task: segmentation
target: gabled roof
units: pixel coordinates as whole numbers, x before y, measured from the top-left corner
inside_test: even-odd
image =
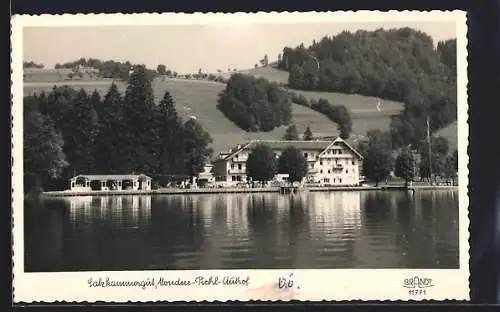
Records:
[[[331,140],[312,140],[308,141],[302,140],[253,140],[245,144],[239,145],[229,151],[221,152],[216,159],[216,161],[224,160],[228,160],[241,151],[251,149],[257,145],[262,143],[267,145],[273,150],[284,150],[289,146],[293,146],[301,150],[311,150],[324,151],[335,143],[340,142],[344,143],[347,147],[361,159],[363,159],[362,155],[344,140],[339,137],[331,137]]]
[[[239,145],[231,150],[230,152],[226,152],[220,153],[216,160],[216,161],[229,159],[243,150],[251,149],[262,143],[267,145],[273,150],[283,150],[290,146],[293,146],[301,150],[317,150],[321,151],[325,149],[332,144],[332,141],[318,140],[305,141],[303,140],[253,140],[247,143]]]
[[[342,140],[343,143],[353,152],[361,159],[364,159],[364,157],[355,149],[345,140]]]
[[[329,146],[333,142],[331,141],[320,140],[314,141],[296,140],[256,140],[251,142],[247,148],[254,148],[258,144],[263,143],[267,145],[274,150],[283,150],[290,146],[293,146],[300,150],[323,150]]]
[[[117,174],[111,175],[78,175],[72,178],[71,179],[71,180],[79,178],[83,178],[91,180],[120,180],[118,179],[125,180],[130,180],[137,179],[141,177],[143,177],[147,179],[151,179],[150,177],[144,174],[126,174],[120,175],[122,174]]]

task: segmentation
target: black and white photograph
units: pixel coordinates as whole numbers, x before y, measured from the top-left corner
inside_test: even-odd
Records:
[[[118,279],[133,271],[155,279],[148,272],[175,273],[216,270],[223,275],[192,279],[191,284],[245,284],[245,278],[229,278],[223,274],[264,270],[334,272],[351,269],[357,277],[384,269],[400,269],[409,274],[394,286],[403,301],[420,292],[421,299],[433,299],[431,275],[418,273],[438,269],[468,279],[467,204],[467,144],[467,106],[463,62],[464,33],[457,31],[465,22],[465,15],[431,18],[422,13],[414,18],[391,18],[388,12],[381,19],[327,18],[277,21],[255,15],[204,20],[186,17],[162,24],[161,14],[150,18],[158,23],[123,23],[123,16],[114,24],[82,17],[72,25],[67,15],[55,24],[27,23],[19,28],[19,55],[18,112],[18,150],[21,155],[17,180],[22,214],[15,222],[21,227],[17,247],[24,274],[80,274],[83,288],[92,288],[91,276],[97,284],[103,282],[90,272],[109,272]],[[458,296],[467,296],[469,289],[462,289]],[[466,279],[456,287],[467,288]]]

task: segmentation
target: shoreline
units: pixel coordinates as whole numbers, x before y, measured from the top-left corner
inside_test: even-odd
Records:
[[[52,191],[42,192],[43,196],[52,197],[85,196],[108,196],[131,195],[181,195],[204,194],[217,194],[240,193],[280,193],[282,187],[266,187],[264,188],[208,188],[186,189],[180,189],[170,188],[151,190],[128,190],[102,191],[98,190],[94,191],[86,191],[82,192],[66,190],[64,191]],[[321,187],[298,188],[298,193],[305,192],[321,192],[352,191],[406,191],[410,190],[414,192],[420,190],[437,190],[458,189],[457,185],[447,185],[437,186],[427,185],[406,187],[402,186],[386,185],[380,186],[343,186]]]

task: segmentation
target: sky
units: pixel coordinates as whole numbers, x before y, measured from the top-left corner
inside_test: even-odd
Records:
[[[53,68],[55,64],[73,61],[82,57],[106,60],[129,61],[134,64],[144,64],[153,69],[159,64],[165,64],[167,68],[181,73],[195,73],[200,68],[207,73],[215,72],[221,68],[224,72],[228,68],[241,70],[251,68],[267,53],[270,62],[274,61],[285,46],[294,47],[301,43],[308,47],[314,39],[319,40],[326,35],[332,36],[344,30],[355,31],[359,29],[372,30],[379,28],[409,27],[425,32],[433,38],[435,45],[438,41],[456,37],[455,23],[447,21],[431,22],[399,23],[390,22],[351,23],[271,24],[228,24],[141,26],[84,26],[62,27],[25,27],[23,31],[23,60],[44,64],[46,68]]]

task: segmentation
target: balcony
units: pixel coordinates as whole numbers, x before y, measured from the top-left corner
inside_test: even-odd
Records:
[[[246,174],[246,169],[244,168],[240,169],[236,168],[232,168],[228,170],[228,174]]]

